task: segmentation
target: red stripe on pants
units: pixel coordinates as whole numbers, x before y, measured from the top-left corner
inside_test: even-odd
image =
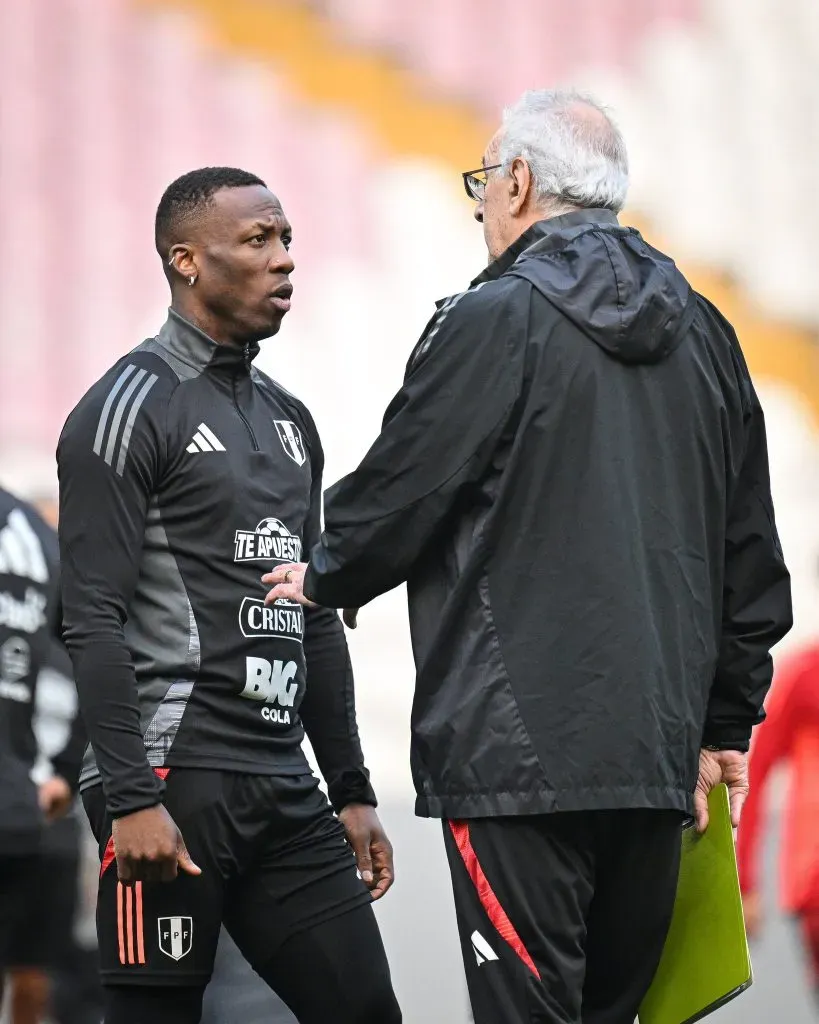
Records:
[[[113,835],[108,840],[101,863],[100,876],[101,878],[110,866],[115,860],[115,852]]]
[[[520,959],[540,981],[540,975],[530,955],[496,896],[482,868],[472,845],[467,822],[450,821],[449,826],[468,873],[476,889],[481,903],[496,931],[511,947]]]
[[[124,909],[123,911],[124,896],[122,882],[117,882],[117,921],[118,937],[119,957],[122,964],[126,964],[124,936]]]
[[[143,906],[142,881],[138,881],[135,885],[136,913],[137,956],[138,962],[143,965],[146,963],[144,945]]]
[[[127,943],[126,945],[129,964],[135,964],[133,925],[133,888],[129,886],[125,888],[126,900],[126,929]]]

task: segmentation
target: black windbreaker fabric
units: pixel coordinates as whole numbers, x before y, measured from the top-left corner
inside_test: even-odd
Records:
[[[407,580],[417,680],[412,720],[412,762],[420,815],[453,817],[635,807],[690,809],[701,744],[745,749],[771,680],[770,649],[791,626],[790,584],[774,524],[763,416],[734,332],[717,311],[691,288],[672,262],[605,210],[581,211],[535,225],[463,294],[442,302],[410,359],[403,387],[387,410],[381,434],[357,470],[326,493],[325,533],[312,554],[304,591],[320,604],[353,608]]]

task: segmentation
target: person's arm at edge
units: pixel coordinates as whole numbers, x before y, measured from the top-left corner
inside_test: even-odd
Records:
[[[726,533],[723,600],[722,634],[716,670],[710,694],[703,738],[703,747],[748,752],[752,729],[764,719],[763,705],[772,681],[773,665],[770,651],[789,631],[793,623],[789,574],[785,564],[775,523],[770,484],[764,415],[741,356],[736,349],[740,382],[747,392],[746,445],[742,464],[731,499]]]
[[[698,830],[704,831],[708,824],[708,792],[722,781],[728,785],[733,826],[738,827],[749,788],[747,758],[752,729],[764,719],[763,705],[771,684],[773,669],[771,650],[792,627],[790,577],[784,561],[776,528],[770,485],[764,417],[734,332],[729,326],[737,383],[741,392],[745,425],[745,441],[738,472],[729,492],[725,544],[721,635],[717,663],[707,706],[694,802]]]
[[[300,713],[327,787],[330,801],[344,827],[364,883],[370,888],[374,899],[380,899],[394,882],[393,850],[375,811],[377,802],[365,764],[357,726],[353,672],[344,631],[335,610],[321,607],[306,607],[304,644],[307,672],[307,686]],[[324,456],[315,425],[305,410],[311,454],[311,501],[305,531],[305,546],[317,543],[321,529],[321,490]]]
[[[51,764],[55,774],[66,781],[73,795],[77,792],[84,751],[88,741],[86,729],[77,702],[70,724],[70,729],[64,747],[51,758]],[[55,549],[54,581],[50,628],[51,633],[50,640],[49,662],[54,670],[61,672],[70,682],[76,688],[70,668],[70,658],[64,644],[62,632],[63,615],[61,595],[60,568]]]
[[[109,812],[115,818],[159,804],[165,787],[147,761],[142,735],[133,661],[124,636],[127,608],[137,583],[148,506],[159,471],[162,441],[147,408],[136,418],[123,464],[119,465],[122,441],[108,449],[105,436],[98,440],[110,381],[102,388],[92,391],[69,418],[57,449],[60,490],[59,527],[63,637],[72,660],[81,713],[98,764]]]
[[[354,679],[346,638],[337,613],[329,608],[308,606],[305,610],[304,648],[307,667],[307,688],[301,708],[301,717],[328,788],[330,801],[337,813],[350,802],[378,805],[366,769],[356,721]],[[316,425],[309,419],[307,423],[311,454],[311,502],[304,537],[306,550],[317,543],[321,532],[321,492],[324,458]]]

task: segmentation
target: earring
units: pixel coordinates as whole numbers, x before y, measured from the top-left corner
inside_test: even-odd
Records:
[[[188,280],[189,286],[191,286],[192,287],[195,283],[197,278],[196,275],[192,275]]]

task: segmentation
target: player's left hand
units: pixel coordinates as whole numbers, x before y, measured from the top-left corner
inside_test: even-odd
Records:
[[[392,846],[381,824],[375,809],[371,805],[353,803],[346,806],[339,814],[339,818],[345,829],[348,841],[353,849],[362,879],[371,892],[374,901],[383,897],[392,885],[395,877]]]
[[[291,563],[282,565],[262,577],[262,582],[272,587],[265,599],[265,604],[269,605],[279,599],[294,601],[306,607],[316,607],[316,605],[304,596],[303,589],[304,577],[309,563]]]
[[[38,800],[40,808],[49,822],[56,820],[64,816],[70,808],[73,800],[73,795],[68,782],[60,776],[55,775],[40,785],[38,793]]]

